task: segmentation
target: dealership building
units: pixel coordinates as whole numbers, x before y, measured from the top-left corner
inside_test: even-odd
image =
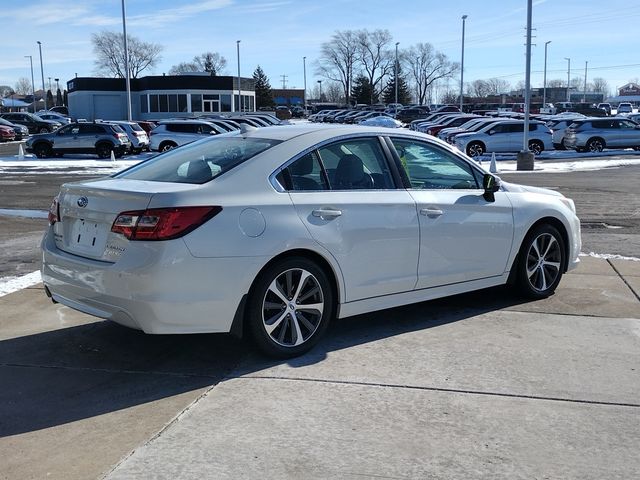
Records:
[[[247,111],[255,111],[255,84],[253,78],[225,76],[212,76],[207,73],[193,73],[184,75],[168,76],[147,76],[130,80],[132,119],[137,120],[158,120],[167,118],[188,117],[212,113]],[[73,118],[115,120],[127,119],[127,104],[125,78],[77,77],[67,82],[69,115]]]

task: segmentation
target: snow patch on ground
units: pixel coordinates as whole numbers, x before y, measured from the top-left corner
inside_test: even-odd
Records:
[[[612,259],[632,261],[640,261],[640,258],[633,257],[629,257],[615,254],[600,254],[592,252],[587,253],[581,252],[580,256],[597,258],[602,259],[608,259],[606,260]]]
[[[36,271],[19,277],[6,277],[0,278],[0,297],[4,296],[17,291],[30,287],[39,283],[42,281],[40,271]]]

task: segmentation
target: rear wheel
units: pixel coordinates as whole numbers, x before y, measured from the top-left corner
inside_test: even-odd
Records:
[[[257,347],[264,353],[270,356],[280,358],[291,358],[307,352],[319,341],[335,311],[335,301],[330,281],[326,273],[314,262],[303,257],[292,257],[273,264],[259,276],[251,290],[248,301],[247,318],[248,328]]]
[[[51,146],[45,143],[37,143],[33,148],[33,150],[35,154],[38,158],[47,158],[52,156],[53,154]]]
[[[101,143],[97,145],[96,146],[96,153],[98,157],[103,159],[108,158],[109,158],[113,149],[112,145],[105,143]]]
[[[605,141],[599,138],[593,138],[588,141],[586,145],[588,151],[593,152],[602,152],[605,147]]]
[[[162,152],[164,152],[172,149],[177,147],[177,144],[173,142],[164,142],[160,145],[159,150]]]
[[[529,142],[529,150],[535,154],[535,155],[539,155],[544,149],[544,145],[540,141],[534,140]]]
[[[521,293],[530,298],[538,299],[547,297],[553,294],[562,277],[565,260],[565,248],[563,238],[556,228],[547,224],[534,227],[526,236],[519,253],[516,276]]]
[[[479,142],[473,142],[467,146],[467,155],[473,158],[484,154],[485,150],[485,149],[483,144]]]

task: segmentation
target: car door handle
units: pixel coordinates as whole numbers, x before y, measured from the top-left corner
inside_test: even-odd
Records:
[[[325,220],[341,216],[342,215],[342,211],[341,210],[331,209],[317,209],[312,211],[312,215],[315,217],[318,217],[324,220]]]
[[[420,214],[431,218],[435,218],[441,216],[443,213],[443,211],[439,209],[431,208],[425,208],[420,210]]]

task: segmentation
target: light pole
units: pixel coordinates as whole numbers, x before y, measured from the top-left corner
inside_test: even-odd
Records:
[[[31,78],[32,82],[32,97],[33,113],[35,113],[35,89],[34,76],[33,69],[32,56],[28,55],[24,57],[30,59]]]
[[[532,0],[527,0],[527,18],[526,41],[526,59],[525,82],[525,113],[523,129],[523,149],[517,155],[517,170],[533,170],[534,166],[534,154],[529,149],[529,130],[530,108],[530,84],[531,62],[531,42],[532,20]]]
[[[399,42],[395,42],[395,59],[394,72],[395,94],[394,117],[394,119],[397,115],[398,101],[398,48]]]
[[[570,100],[570,58],[565,57],[565,61],[566,59],[568,62],[567,81],[567,102],[571,101]]]
[[[462,42],[461,65],[461,69],[460,92],[460,111],[463,111],[463,89],[464,67],[464,52],[465,30],[465,24],[467,15],[462,15]]]
[[[127,40],[126,25],[126,21],[125,0],[122,0],[122,11],[123,33],[124,48],[125,70],[125,82],[126,86],[127,106],[127,115],[128,121],[132,121],[131,95],[130,84],[130,80],[129,61]]]
[[[307,88],[306,77],[306,56],[304,56],[303,59],[303,68],[304,82],[304,86],[303,101],[304,111],[303,115],[306,115],[307,106],[306,103],[306,92]]]
[[[547,41],[546,43],[545,41],[545,48],[544,67],[543,88],[543,107],[546,107],[546,83],[547,63],[547,47],[550,42],[551,44],[551,41]]]
[[[58,92],[60,91],[59,86],[59,78],[54,78],[54,80],[56,83],[57,90],[56,92],[55,103],[57,107],[58,105]]]
[[[318,80],[317,82],[319,85],[319,101],[322,102],[322,80]]]
[[[588,61],[585,61],[585,73],[584,82],[583,99],[583,103],[586,102],[586,98],[587,82],[587,69]]]
[[[44,101],[44,109],[47,110],[47,100],[46,95],[44,78],[43,65],[42,55],[41,42],[37,41],[39,48],[40,63],[41,67],[42,86]]]
[[[240,72],[240,44],[241,40],[237,40],[237,68],[238,90],[238,111],[242,111],[241,100],[241,93]]]

